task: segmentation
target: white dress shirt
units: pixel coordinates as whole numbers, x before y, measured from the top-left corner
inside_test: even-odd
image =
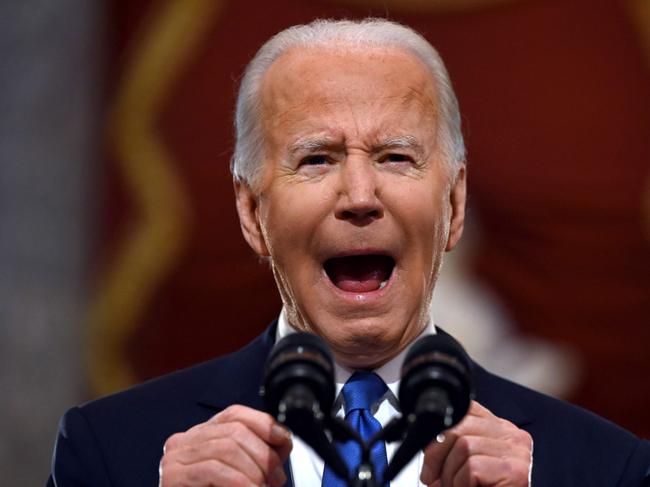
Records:
[[[313,487],[321,485],[324,466],[323,460],[308,446],[301,439],[294,436],[290,462],[295,487]],[[387,384],[388,390],[372,414],[384,426],[395,416],[399,414],[399,406],[397,398],[400,379],[400,370],[408,349],[404,349],[401,353],[379,368],[373,371]],[[424,454],[420,451],[390,483],[391,487],[416,487],[425,486],[419,480]],[[337,416],[344,417],[344,409],[340,393],[344,385],[354,371],[341,366],[335,362],[334,366],[336,389],[336,398],[334,407],[337,411]],[[277,332],[276,341],[297,331],[288,324],[284,308],[280,314]],[[396,442],[386,444],[389,462],[400,443]],[[431,320],[420,336],[437,333]]]

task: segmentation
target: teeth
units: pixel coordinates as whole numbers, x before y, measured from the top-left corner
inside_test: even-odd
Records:
[[[385,280],[381,282],[379,288],[380,290],[384,288],[386,286],[387,282],[387,280]]]

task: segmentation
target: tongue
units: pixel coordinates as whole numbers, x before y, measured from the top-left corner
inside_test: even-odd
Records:
[[[389,278],[392,265],[390,258],[383,256],[353,256],[355,257],[336,258],[327,262],[326,267],[327,273],[334,284],[343,291],[361,293],[374,291],[379,289],[382,282]]]

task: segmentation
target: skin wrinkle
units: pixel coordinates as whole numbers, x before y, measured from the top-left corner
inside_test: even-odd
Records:
[[[349,155],[355,148],[346,149],[346,141],[343,135],[339,142],[337,137],[329,137],[325,136],[319,137],[308,136],[303,140],[299,139],[291,144],[288,150],[289,156],[278,169],[279,174],[285,171],[282,175],[289,176],[298,173],[300,160],[304,156],[319,155],[330,156],[334,155],[338,158]],[[421,170],[426,168],[431,157],[429,152],[426,152],[423,146],[416,137],[409,135],[398,135],[385,138],[377,136],[376,141],[359,150],[364,150],[377,158],[378,154],[384,153],[389,154],[391,149],[407,149],[412,151],[414,155],[415,170],[409,172],[408,176],[416,178],[420,176]],[[381,164],[381,161],[375,161]],[[383,164],[384,168],[388,166]]]
[[[397,51],[415,59],[411,53],[399,47],[385,46],[354,46],[333,43],[321,46],[295,47],[286,51],[271,65],[262,81],[261,92],[269,91],[269,96],[261,98],[261,120],[264,134],[267,125],[271,123],[271,128],[280,128],[283,120],[290,116],[292,111],[309,114],[313,105],[313,100],[308,99],[303,103],[286,110],[277,111],[269,107],[269,102],[273,102],[277,106],[277,101],[286,101],[287,98],[291,99],[293,94],[286,83],[278,83],[275,90],[270,89],[268,81],[279,68],[280,62],[298,50],[306,53],[322,51],[336,53],[344,53],[352,55],[362,54],[368,59],[372,59],[380,64],[387,64],[386,54]],[[437,120],[439,116],[439,109],[436,96],[431,96],[432,77],[427,68],[425,75],[420,78],[417,88],[412,86],[407,88],[407,93],[414,99],[418,100],[425,99],[432,108],[434,120],[431,127],[437,127]],[[296,67],[283,68],[285,79],[300,75],[305,85],[313,83],[317,73],[296,73]],[[403,94],[398,95],[382,95],[383,99],[390,100],[394,98],[405,98]],[[402,73],[394,73],[388,77],[387,81],[392,81],[401,77]],[[325,102],[323,106],[327,106],[335,102]],[[365,102],[370,104],[375,101],[370,99]],[[436,135],[440,131],[436,129]]]
[[[289,156],[277,167],[277,178],[290,179],[294,176],[298,178],[296,182],[317,182],[321,179],[318,174],[311,174],[301,175],[300,170],[301,159],[311,156],[320,155],[327,157],[335,156],[334,159],[339,160],[355,150],[346,150],[344,141],[339,143],[333,142],[334,138],[326,137],[320,138],[312,137],[306,140],[293,143],[288,150]],[[426,155],[422,146],[415,137],[407,135],[389,137],[385,141],[372,144],[365,150],[374,157],[374,162],[380,165],[382,170],[391,171],[390,164],[380,161],[378,155],[389,155],[392,149],[410,149],[414,155],[414,167],[405,175],[415,179],[422,178],[422,172],[429,165],[430,155]]]
[[[290,322],[294,327],[324,336],[341,364],[359,368],[375,368],[402,350],[427,323],[429,302],[445,248],[452,247],[462,231],[461,205],[455,203],[446,162],[438,140],[438,125],[433,76],[419,60],[399,49],[376,49],[360,58],[354,50],[344,55],[325,48],[319,50],[291,51],[274,62],[263,81],[262,106],[266,161],[260,184],[254,191],[240,183],[255,207],[254,230],[246,239],[263,255],[271,255],[271,266]],[[397,258],[386,296],[374,301],[341,301],[322,266],[326,258],[344,249],[382,248]],[[309,155],[325,156],[326,162],[303,165]],[[451,239],[450,220],[460,214],[461,219]],[[393,152],[401,157],[387,158]],[[464,172],[459,184],[464,187]]]
[[[249,133],[251,138],[247,147],[248,164],[240,157],[246,154],[240,153],[234,163],[234,169],[237,175],[236,180],[245,182],[258,189],[261,177],[261,169],[266,158],[262,148],[263,131],[262,126],[261,93],[268,69],[283,55],[298,50],[313,53],[325,50],[341,53],[355,53],[369,56],[370,50],[375,64],[387,64],[387,58],[381,54],[397,50],[423,63],[429,75],[433,76],[432,85],[437,95],[429,99],[434,107],[435,118],[443,120],[437,137],[445,155],[445,162],[457,171],[461,164],[465,164],[464,147],[457,125],[460,121],[456,103],[444,66],[435,52],[430,52],[430,46],[424,46],[419,41],[403,42],[372,36],[368,39],[348,37],[344,34],[340,37],[326,35],[319,41],[314,39],[289,41],[289,45],[272,47],[266,54],[270,57],[267,66],[259,59],[252,72],[246,74],[245,80],[250,73],[255,88],[245,90],[240,101],[245,101],[245,108],[241,107],[250,115],[251,111],[255,113],[255,124],[245,123],[237,130]],[[315,70],[305,74],[305,80],[316,73],[321,76],[325,70]],[[237,120],[243,123],[245,119],[239,119],[242,114],[238,110]],[[403,73],[396,72],[393,76],[400,77]],[[293,70],[293,66],[286,69]]]
[[[299,139],[295,142],[291,144],[288,151],[291,156],[298,157],[296,154],[305,153],[306,155],[313,154],[320,152],[333,152],[338,151],[344,153],[345,141],[336,142],[330,137],[324,136],[322,137],[307,137],[303,139]],[[418,155],[418,159],[423,159],[423,149],[421,145],[414,136],[407,135],[402,136],[393,136],[383,140],[377,137],[377,142],[372,144],[369,152],[375,154],[398,148],[411,149]]]

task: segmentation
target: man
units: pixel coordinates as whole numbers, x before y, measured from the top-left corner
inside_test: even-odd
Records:
[[[284,306],[277,324],[246,348],[234,354],[70,410],[63,419],[54,455],[51,485],[269,486],[330,484],[328,470],[310,450],[265,413],[258,393],[263,364],[275,341],[295,331],[311,331],[324,339],[334,354],[339,395],[335,407],[343,415],[348,380],[360,371],[373,371],[388,387],[372,414],[383,424],[400,410],[395,395],[405,351],[418,336],[439,332],[429,320],[429,305],[444,251],[453,249],[463,230],[466,183],[465,155],[457,104],[444,67],[433,47],[411,29],[386,21],[372,19],[360,22],[319,21],[283,31],[264,45],[248,67],[240,90],[237,111],[237,144],[233,161],[237,207],[245,240],[259,256],[269,260]],[[509,383],[473,365],[476,396],[465,419],[418,455],[390,485],[483,486],[528,486],[580,486],[641,485],[650,467],[650,445],[628,433],[586,412]]]

